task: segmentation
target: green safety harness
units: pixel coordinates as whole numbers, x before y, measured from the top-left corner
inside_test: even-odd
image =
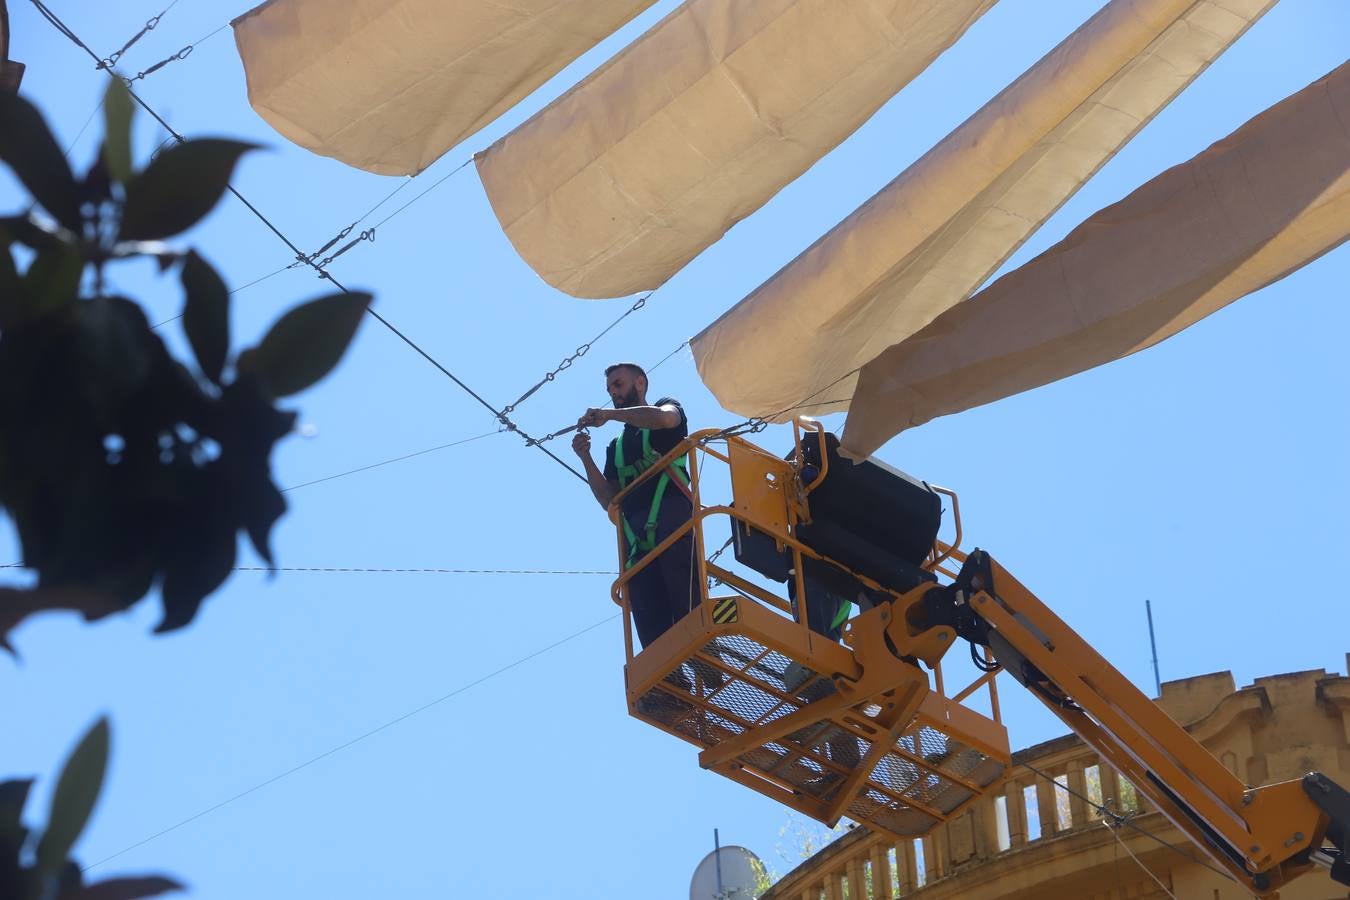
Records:
[[[651,507],[647,518],[643,535],[639,536],[632,529],[627,518],[621,511],[620,515],[629,552],[624,569],[631,568],[641,556],[651,551],[658,543],[655,536],[660,507],[673,472],[679,480],[681,487],[687,490],[690,484],[688,469],[688,454],[672,461],[661,474],[657,480]],[[626,464],[624,450],[624,432],[616,439],[614,462],[621,491],[642,473],[653,466],[662,456],[651,447],[650,429],[639,429],[642,437],[642,456],[632,464]]]
[[[853,603],[849,601],[844,601],[841,604],[830,626],[830,630],[838,629],[849,619],[853,607]]]

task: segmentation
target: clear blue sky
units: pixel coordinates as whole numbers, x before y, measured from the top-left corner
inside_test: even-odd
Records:
[[[1297,669],[1343,670],[1350,630],[1339,565],[1350,542],[1346,346],[1350,250],[1344,248],[1155,348],[1119,363],[903,434],[879,453],[885,461],[961,492],[968,540],[989,549],[1138,684],[1152,690],[1144,601],[1153,600],[1164,680],[1229,668],[1239,680]],[[696,766],[694,748],[625,716],[620,626],[613,621],[113,859],[93,874],[160,871],[183,878],[196,898],[371,897],[682,898],[715,827],[780,870],[786,810]],[[606,577],[240,573],[210,601],[189,631],[152,638],[158,602],[90,627],[65,614],[37,618],[14,635],[22,662],[0,658],[0,774],[43,776],[28,817],[42,816],[55,765],[98,713],[111,715],[115,748],[107,790],[77,855],[94,863],[613,614]],[[550,432],[603,398],[602,367],[620,357],[654,363],[768,276],[896,174],[1099,7],[1098,0],[1002,0],[958,44],[835,152],[694,262],[518,414],[526,429]],[[582,484],[510,435],[496,436],[295,491],[274,543],[282,567],[613,569],[613,532]],[[515,254],[495,222],[471,166],[458,173],[333,266],[346,285],[375,290],[377,309],[495,404],[505,404],[615,317],[629,301],[577,302],[546,287]],[[1027,260],[1091,214],[1341,63],[1350,44],[1350,5],[1342,0],[1283,0],[1051,220],[1009,265]],[[285,441],[275,459],[278,483],[292,485],[494,430],[490,416],[373,320],[366,323],[338,372],[294,403],[318,435]],[[251,139],[271,148],[245,158],[235,184],[292,239],[312,250],[398,185],[288,146],[247,105],[241,68],[228,29],[135,87],[183,134]],[[42,105],[63,143],[74,140],[105,88],[105,77],[21,0],[12,0],[13,55],[28,65],[24,92]],[[287,264],[289,251],[232,199],[190,237],[236,286]],[[122,62],[132,74],[243,13],[245,3],[181,0]],[[666,0],[419,178],[404,198],[464,161],[674,7]],[[253,341],[282,310],[322,289],[314,275],[295,269],[235,295],[235,340]],[[161,2],[51,3],[98,52],[110,53],[162,7]],[[701,386],[686,350],[653,375],[653,391],[679,396],[697,427],[735,422]],[[1003,704],[1015,747],[1047,739],[1063,730],[1009,684]],[[177,284],[140,265],[113,277],[165,319],[180,311]],[[96,124],[77,139],[71,158],[83,167],[95,151]],[[143,117],[135,136],[142,159],[163,136]],[[0,211],[18,208],[19,193],[0,175]],[[18,558],[12,530],[2,524],[0,555]],[[762,436],[776,448],[791,438],[781,428]]]

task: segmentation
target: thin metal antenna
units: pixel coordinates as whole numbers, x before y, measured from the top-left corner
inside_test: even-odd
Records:
[[[1150,641],[1152,652],[1152,661],[1155,677],[1156,696],[1161,698],[1161,687],[1159,667],[1154,629],[1153,619],[1151,611],[1151,601],[1146,598],[1146,610],[1148,621]]]
[[[717,880],[717,896],[723,899],[726,895],[723,886],[720,852],[720,843],[718,829],[714,828],[714,856],[716,868]]]

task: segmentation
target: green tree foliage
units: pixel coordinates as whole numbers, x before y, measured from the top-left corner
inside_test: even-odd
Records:
[[[53,796],[45,830],[39,835],[32,834],[21,822],[32,780],[0,781],[0,896],[12,900],[135,900],[182,889],[181,884],[160,875],[112,879],[94,884],[85,884],[80,866],[68,856],[91,815],[104,779],[109,746],[109,727],[106,720],[99,720],[77,745],[60,774]]]
[[[324,377],[341,359],[370,301],[368,293],[342,293],[314,299],[284,314],[257,346],[231,354],[227,286],[203,256],[162,244],[202,220],[223,196],[237,162],[252,145],[217,138],[177,143],[138,171],[132,163],[132,98],[115,78],[104,103],[106,139],[93,165],[77,178],[38,110],[21,97],[0,93],[0,157],[41,207],[0,219],[0,506],[16,523],[25,565],[38,573],[34,590],[0,589],[0,641],[25,616],[44,609],[75,609],[92,619],[127,608],[158,586],[165,611],[157,632],[189,625],[202,603],[231,574],[241,531],[265,560],[273,562],[269,535],[287,506],[269,473],[271,449],[294,425],[296,413],[277,409],[274,400],[302,391]],[[136,301],[105,290],[104,267],[130,258],[157,259],[161,272],[176,271],[185,295],[182,323],[195,359],[193,367],[173,358]]]

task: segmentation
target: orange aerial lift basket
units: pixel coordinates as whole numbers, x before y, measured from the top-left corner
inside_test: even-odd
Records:
[[[961,538],[955,495],[870,461],[855,463],[839,457],[836,438],[811,419],[798,419],[794,426],[794,447],[785,459],[767,452],[742,437],[712,430],[696,433],[630,484],[611,508],[638,485],[688,453],[693,514],[689,521],[625,571],[613,585],[613,597],[624,611],[627,697],[631,715],[700,747],[700,764],[830,826],[844,816],[902,839],[924,835],[997,785],[1010,762],[1007,734],[999,720],[992,665],[977,655],[986,672],[952,696],[946,695],[940,659],[957,636],[951,626],[921,627],[923,595],[932,587]],[[634,652],[629,601],[632,579],[679,544],[691,534],[697,607],[639,653]],[[957,535],[950,546],[936,539],[944,494],[951,502]],[[992,718],[970,709],[961,702],[985,689]],[[620,560],[627,561],[628,552],[618,527]],[[861,611],[846,617],[851,602]]]

